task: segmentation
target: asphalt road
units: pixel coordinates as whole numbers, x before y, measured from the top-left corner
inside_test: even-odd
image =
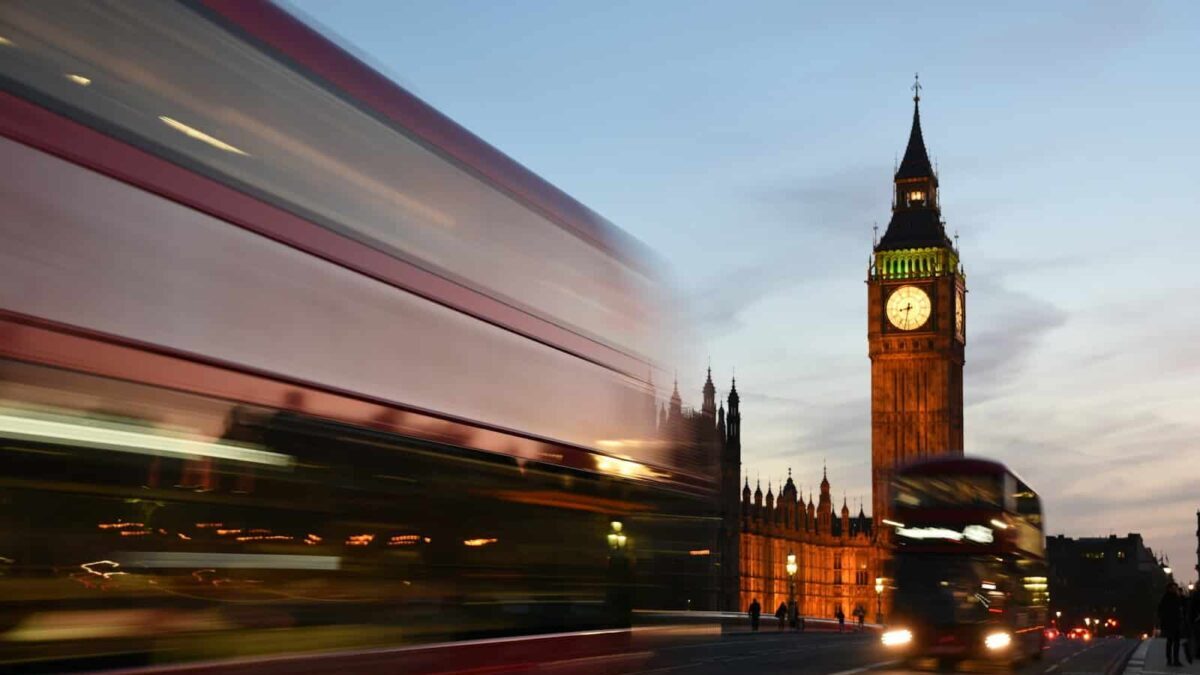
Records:
[[[996,665],[967,662],[955,665],[956,670],[941,670],[936,662],[916,664],[921,670],[904,669],[880,646],[876,635],[823,633],[794,634],[765,632],[758,634],[727,636],[685,644],[643,645],[642,657],[636,665],[627,661],[619,672],[643,674],[677,672],[682,673],[739,675],[780,673],[826,675],[895,675],[914,672],[1005,672]],[[1042,660],[1024,664],[1013,672],[1019,675],[1080,675],[1084,674],[1119,675],[1125,657],[1137,645],[1135,640],[1106,639],[1087,642],[1061,639],[1054,642],[1045,650]]]
[[[955,670],[939,669],[937,662],[919,663],[916,671],[903,666],[879,643],[878,633],[793,632],[721,632],[717,626],[675,625],[637,628],[632,631],[606,631],[524,639],[505,639],[424,647],[290,656],[257,660],[180,664],[150,671],[175,675],[286,675],[324,673],[340,675],[350,672],[463,675],[534,673],[559,675],[693,673],[700,675],[769,675],[775,673],[810,675],[896,675],[915,672],[999,673],[1007,671],[994,665],[967,662],[954,665]],[[1117,638],[1090,641],[1056,640],[1043,653],[1043,659],[1020,665],[1014,675],[1121,675],[1121,666],[1138,641]],[[142,675],[148,671],[136,669],[124,673]]]

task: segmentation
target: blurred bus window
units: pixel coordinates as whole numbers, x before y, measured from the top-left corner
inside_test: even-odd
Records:
[[[0,50],[0,74],[30,90],[30,97],[53,105],[80,120],[355,239],[626,352],[653,358],[656,341],[646,299],[658,292],[657,282],[639,268],[595,247],[426,146],[196,15],[180,3],[6,2],[0,9],[0,28],[13,46]]]

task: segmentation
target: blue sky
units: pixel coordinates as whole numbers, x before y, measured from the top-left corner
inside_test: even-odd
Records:
[[[680,389],[696,404],[708,354],[722,390],[736,366],[744,413],[744,464],[751,476],[778,482],[790,466],[805,490],[819,481],[824,460],[836,492],[869,500],[869,363],[866,350],[865,277],[873,223],[888,223],[892,165],[908,138],[913,72],[921,72],[923,125],[928,149],[940,168],[944,219],[957,232],[968,277],[967,452],[1005,460],[1046,495],[1050,531],[1082,536],[1141,532],[1189,578],[1196,563],[1195,512],[1200,506],[1200,313],[1197,307],[1200,225],[1200,5],[1185,2],[925,3],[673,2],[425,2],[293,0],[290,6],[411,91],[659,251],[696,316],[697,364],[681,364]]]

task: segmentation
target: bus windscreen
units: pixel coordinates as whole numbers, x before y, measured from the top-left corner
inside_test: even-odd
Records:
[[[907,508],[958,508],[969,507],[1002,509],[1004,504],[1004,496],[1000,477],[988,475],[940,475],[904,475],[897,478],[896,485],[896,500],[899,506]]]

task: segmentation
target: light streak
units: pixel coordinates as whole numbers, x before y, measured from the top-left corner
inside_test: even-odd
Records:
[[[126,552],[118,554],[121,562],[127,566],[133,566],[157,569],[168,569],[181,568],[201,571],[205,568],[228,569],[284,569],[337,571],[340,567],[341,557],[289,554],[248,554],[160,551],[162,552]]]
[[[207,457],[290,468],[293,462],[292,456],[222,443],[208,442],[153,434],[132,425],[104,423],[97,420],[85,424],[49,419],[0,414],[0,436],[22,440],[68,442],[92,448],[168,457],[183,458]]]
[[[166,116],[159,116],[160,120],[172,128],[196,140],[203,142],[221,150],[245,156],[249,154],[238,148],[188,125]]]

